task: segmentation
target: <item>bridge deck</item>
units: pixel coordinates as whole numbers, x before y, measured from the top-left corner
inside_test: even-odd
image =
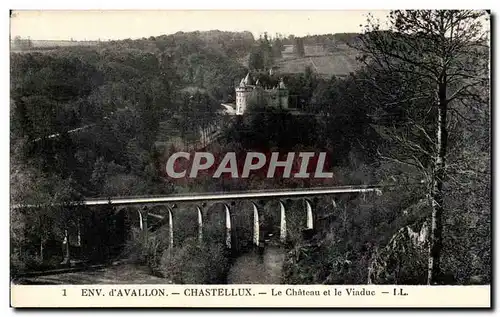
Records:
[[[318,195],[324,195],[348,193],[380,192],[382,188],[386,188],[391,186],[369,185],[355,185],[353,186],[346,186],[313,188],[289,189],[270,189],[240,192],[199,193],[183,194],[175,194],[164,196],[130,197],[98,198],[92,198],[86,199],[80,202],[74,202],[70,204],[77,205],[95,206],[102,205],[124,205],[174,203],[192,202],[213,201],[221,201],[266,198],[299,198]],[[27,208],[40,207],[40,205],[28,205],[19,204],[11,206],[11,208]]]

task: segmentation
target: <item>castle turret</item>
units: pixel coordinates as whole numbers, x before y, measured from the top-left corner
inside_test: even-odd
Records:
[[[247,107],[248,103],[248,100],[253,90],[253,88],[251,84],[250,74],[248,73],[245,78],[242,79],[238,87],[236,87],[236,114],[238,115],[242,115],[245,111]]]

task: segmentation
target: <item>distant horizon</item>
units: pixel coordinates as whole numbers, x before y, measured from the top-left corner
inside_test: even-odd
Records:
[[[258,34],[257,36],[250,31],[246,30],[240,31],[232,31],[216,29],[212,29],[210,30],[205,30],[183,31],[178,31],[174,33],[154,35],[140,37],[130,38],[104,39],[69,39],[55,39],[49,38],[43,39],[27,37],[20,37],[24,40],[28,39],[32,41],[44,41],[77,42],[95,42],[99,41],[103,42],[114,41],[120,41],[129,39],[133,40],[137,40],[145,38],[153,37],[168,36],[174,35],[178,33],[193,33],[198,32],[202,33],[211,32],[222,32],[243,33],[247,32],[252,34],[256,40],[261,35],[265,33]],[[361,32],[333,32],[329,33],[322,33],[308,34],[300,36],[293,34],[281,34],[286,38],[291,35],[295,37],[299,37],[318,36],[332,34],[361,34]],[[275,34],[267,33],[271,38],[275,38]],[[11,37],[11,41],[14,40],[15,37]]]
[[[25,39],[44,41],[102,41],[149,38],[178,33],[219,31],[224,32],[251,32],[256,39],[266,32],[273,38],[277,32],[286,37],[293,35],[299,37],[318,35],[342,33],[363,33],[360,24],[366,23],[366,15],[370,13],[383,22],[388,11],[377,10],[373,11],[365,11],[349,10],[313,11],[239,10],[216,10],[204,11],[184,10],[146,11],[142,10],[134,11],[23,11],[12,12],[10,35],[12,40],[18,36]]]

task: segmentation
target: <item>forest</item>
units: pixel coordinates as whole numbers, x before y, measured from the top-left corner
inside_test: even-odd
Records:
[[[275,188],[294,188],[356,184],[386,184],[396,186],[379,196],[346,196],[338,199],[335,208],[327,198],[317,200],[316,232],[312,240],[301,236],[301,204],[290,204],[290,224],[282,280],[286,284],[489,284],[491,279],[490,132],[489,44],[478,21],[485,15],[474,11],[423,11],[392,11],[392,29],[383,32],[371,21],[363,34],[334,34],[287,38],[265,35],[256,40],[250,32],[194,32],[106,42],[90,47],[62,47],[44,52],[11,53],[11,146],[11,200],[12,204],[66,204],[92,197],[133,196]],[[166,177],[164,166],[170,154],[181,149],[165,141],[178,137],[185,143],[199,138],[199,129],[220,119],[220,103],[234,101],[234,86],[249,72],[264,81],[275,82],[281,76],[295,99],[295,107],[314,116],[296,116],[286,109],[269,108],[254,101],[246,115],[224,119],[220,139],[210,145],[210,152],[329,152],[327,168],[335,174],[332,180],[267,178],[254,175],[245,180],[203,177],[178,183]],[[148,265],[153,272],[175,283],[218,283],[224,280],[232,260],[223,244],[220,212],[214,212],[202,246],[196,242],[192,215],[186,211],[189,206],[177,207],[175,246],[168,245],[164,226],[153,232],[145,243],[136,228],[131,228],[120,255]],[[22,209],[11,209],[11,273],[57,266],[62,257],[59,250],[50,255],[50,245],[59,248],[67,227],[93,211],[58,207],[42,207],[35,213]],[[321,44],[333,49],[340,43],[359,50],[361,69],[345,77],[321,78],[309,67],[302,74],[268,73],[280,58],[283,45],[295,45],[298,56],[305,54],[302,46]],[[245,253],[251,240],[251,216],[242,205],[234,223],[238,230],[234,252]],[[101,244],[102,235],[111,235],[112,226],[103,226],[87,234],[89,245]],[[263,226],[275,231],[274,207],[269,203],[264,206]],[[96,262],[111,261],[109,250],[101,250],[87,257]],[[248,65],[240,63],[247,55]]]

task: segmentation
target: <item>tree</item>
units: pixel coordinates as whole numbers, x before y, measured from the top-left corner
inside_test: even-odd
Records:
[[[77,217],[76,213],[68,207],[69,202],[81,201],[81,196],[78,190],[77,184],[71,178],[63,179],[55,175],[48,175],[41,172],[32,167],[17,163],[11,166],[11,199],[13,204],[39,205],[41,207],[29,210],[24,210],[21,208],[11,209],[11,225],[12,239],[14,251],[22,255],[22,249],[33,249],[33,241],[38,241],[37,252],[41,263],[44,259],[44,251],[45,245],[51,236],[58,236],[62,241],[62,231],[76,221]]]
[[[21,50],[27,50],[33,47],[32,40],[31,42],[30,38],[24,39],[19,36],[16,36],[14,39],[14,47]]]
[[[282,42],[279,38],[277,38],[273,41],[272,48],[272,54],[274,58],[279,59],[277,58],[282,58],[283,43]]]
[[[428,265],[428,284],[436,284],[440,282],[441,274],[441,254],[443,243],[443,222],[445,183],[448,179],[447,155],[450,149],[449,134],[452,120],[465,117],[464,113],[474,107],[487,111],[489,50],[488,43],[488,31],[485,30],[486,12],[482,11],[434,10],[391,11],[389,18],[389,30],[381,31],[378,23],[369,16],[365,33],[358,48],[364,53],[362,60],[374,71],[370,82],[378,93],[385,97],[385,111],[405,117],[408,124],[404,126],[395,121],[391,122],[392,127],[384,132],[404,149],[397,155],[391,154],[388,158],[417,168],[427,180],[430,203],[432,207]],[[397,90],[387,91],[388,81],[383,85],[376,79],[382,75],[398,82]]]
[[[265,63],[264,58],[262,53],[259,49],[255,49],[250,53],[249,60],[249,68],[252,69],[257,70],[261,70],[265,68]]]
[[[304,42],[303,38],[295,38],[295,45],[294,50],[295,48],[295,53],[296,53],[298,57],[304,57],[305,55]]]
[[[264,66],[266,69],[271,67],[272,66],[274,62],[274,58],[271,44],[268,38],[267,33],[264,33],[264,37],[262,41],[261,39],[260,46],[260,50],[263,56],[264,62]]]

